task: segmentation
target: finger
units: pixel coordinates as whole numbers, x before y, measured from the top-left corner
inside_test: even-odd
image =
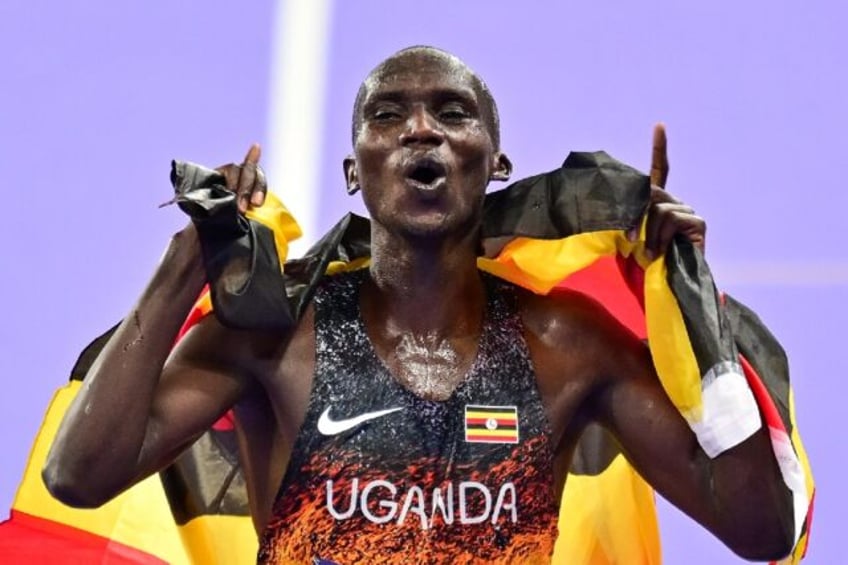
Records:
[[[669,218],[675,210],[676,204],[668,203],[658,203],[652,205],[649,210],[646,226],[645,245],[649,258],[656,258],[664,248],[663,245],[663,235],[668,228],[669,224]]]
[[[658,186],[651,186],[649,210],[645,213],[649,215],[649,224],[651,214],[656,214],[656,205],[662,203],[683,204],[675,196]],[[640,233],[641,225],[637,225],[626,232],[626,236],[629,241],[634,242],[638,240]],[[650,231],[646,229],[646,237]]]
[[[667,155],[667,141],[665,127],[661,122],[655,125],[653,133],[652,156],[650,173],[651,185],[665,188],[669,170],[669,165]]]
[[[235,164],[228,164],[217,168],[214,170],[224,176],[226,188],[234,192],[237,192],[239,173],[240,175],[240,166]]]
[[[251,205],[257,207],[262,206],[264,203],[267,191],[267,180],[263,169],[257,165],[256,168],[256,180],[252,195],[251,196]]]
[[[695,246],[703,248],[705,229],[705,223],[703,219],[696,215],[692,208],[684,204],[661,203],[654,206],[646,227],[646,238],[645,245],[648,257],[652,259],[666,252],[671,241],[676,234],[681,234],[691,241]]]
[[[256,165],[246,161],[243,165],[239,167],[240,171],[239,175],[237,188],[238,202],[240,211],[245,212],[249,206],[256,181]]]
[[[685,203],[659,185],[651,185],[650,202],[652,205],[662,203],[681,204],[685,205]]]
[[[645,239],[646,243],[650,240],[652,232],[652,226],[656,225],[656,219],[650,216],[656,216],[657,212],[656,205],[664,203],[683,204],[672,194],[664,190],[658,186],[651,186],[651,193],[650,202],[646,213],[648,216],[648,224],[645,229]],[[626,234],[628,241],[638,241],[642,226],[636,225],[629,229]]]
[[[673,220],[671,217],[672,212],[668,208],[673,204],[658,204],[654,208],[649,216],[646,228],[645,248],[648,258],[652,260],[658,257],[663,253],[667,247],[669,237],[673,236],[674,230]]]
[[[650,207],[648,213],[645,230],[645,249],[647,257],[652,260],[657,256],[656,251],[658,246],[659,234],[663,221],[663,217],[661,208],[664,204],[655,204]]]
[[[241,166],[237,167],[239,171],[237,184],[235,190],[237,194],[237,200],[239,209],[243,214],[253,202],[253,195],[257,177],[257,172],[258,162],[261,156],[261,149],[258,143],[254,143],[250,147]]]
[[[257,143],[253,143],[250,147],[245,157],[243,164],[251,164],[255,166],[257,165],[260,159],[261,155],[261,146]]]
[[[667,218],[660,230],[656,253],[658,255],[665,254],[675,237],[682,237],[689,241],[692,245],[700,249],[702,253],[704,252],[705,234],[705,223],[702,218],[689,214],[674,213]]]
[[[682,227],[679,222],[679,218],[676,213],[671,213],[665,217],[658,231],[656,245],[654,252],[656,258],[665,254],[673,238],[678,234],[683,232]]]

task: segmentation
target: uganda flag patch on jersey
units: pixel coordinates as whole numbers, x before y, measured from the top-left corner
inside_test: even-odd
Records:
[[[465,405],[465,442],[492,443],[518,443],[519,436],[517,407],[510,406]]]

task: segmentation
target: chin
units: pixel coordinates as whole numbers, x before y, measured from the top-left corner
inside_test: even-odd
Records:
[[[425,239],[444,238],[454,231],[445,222],[406,222],[398,227],[398,232],[409,238],[418,238]]]
[[[436,217],[428,217],[424,216],[414,217],[407,217],[406,221],[397,223],[395,228],[408,239],[427,240],[463,240],[477,232],[479,222],[476,218],[468,217],[461,218],[442,215]]]

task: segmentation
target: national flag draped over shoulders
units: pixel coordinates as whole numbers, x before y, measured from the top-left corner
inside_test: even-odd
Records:
[[[685,239],[676,239],[664,258],[649,261],[644,252],[644,240],[630,241],[625,232],[640,225],[649,200],[649,180],[642,174],[601,153],[571,153],[561,168],[523,180],[487,196],[482,233],[485,255],[478,259],[479,268],[536,292],[554,297],[564,289],[578,290],[596,299],[637,336],[647,340],[661,384],[711,457],[746,439],[763,422],[768,428],[781,472],[794,497],[796,549],[786,563],[797,563],[806,549],[814,488],[810,469],[798,434],[785,354],[779,344],[751,311],[717,291],[702,255]],[[39,479],[41,465],[62,413],[79,385],[73,383],[57,392],[35,445],[9,521],[0,528],[0,559],[7,555],[36,555],[38,539],[51,540],[43,546],[130,556],[128,563],[184,562],[229,563],[253,561],[256,545],[230,423],[220,422],[159,478],[148,479],[97,511],[70,510],[49,497]],[[236,203],[216,172],[176,161],[172,174],[179,205],[195,220],[211,284],[188,319],[184,331],[213,309],[224,324],[244,328],[286,328],[295,323],[311,299],[315,283],[325,274],[367,266],[370,248],[368,220],[348,214],[301,259],[286,261],[287,242],[300,234],[292,217],[272,194],[264,206],[241,217],[233,212]],[[661,561],[653,491],[635,472],[603,429],[591,425],[580,440],[564,492],[554,563],[596,565],[620,563],[657,564]],[[253,268],[247,283],[234,295],[221,283],[226,263],[233,258],[249,258]],[[106,338],[99,339],[81,357],[76,377],[80,378]],[[473,430],[478,419],[466,416]]]

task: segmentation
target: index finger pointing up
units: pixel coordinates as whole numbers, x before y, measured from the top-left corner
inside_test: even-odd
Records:
[[[664,124],[660,123],[655,125],[653,133],[652,156],[650,175],[651,185],[665,188],[669,170],[669,165],[667,155],[667,139]]]
[[[244,160],[244,164],[252,164],[257,165],[261,156],[261,149],[259,143],[253,143],[250,147],[246,155]]]

